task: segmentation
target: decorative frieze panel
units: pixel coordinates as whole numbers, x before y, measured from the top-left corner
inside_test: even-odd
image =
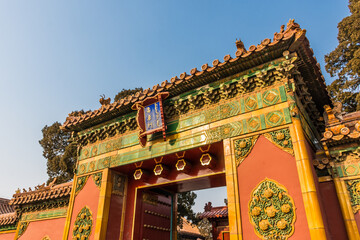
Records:
[[[39,211],[27,213],[22,214],[21,219],[21,221],[25,221],[26,222],[43,220],[48,219],[57,218],[66,217],[67,211],[67,205],[66,207],[48,210],[41,209],[41,211]]]
[[[73,233],[73,238],[71,239],[78,240],[86,240],[90,238],[93,223],[92,214],[90,209],[86,206],[80,210],[80,211],[77,216],[74,224]]]
[[[295,155],[294,154],[293,146],[290,134],[289,129],[285,128],[287,129],[283,129],[276,131],[270,132],[263,134],[267,139],[283,150],[291,154],[291,155]]]
[[[92,175],[93,179],[94,182],[97,187],[100,188],[101,186],[102,176],[102,172],[97,172],[99,173],[96,173]]]
[[[352,147],[354,148],[342,149],[340,150],[342,151],[332,151],[330,155],[331,155],[332,159],[333,159],[338,163],[342,162],[351,163],[356,163],[360,162],[360,147]]]
[[[187,95],[178,99],[174,101],[168,101],[165,107],[165,115],[166,119],[171,119],[176,116],[180,115],[185,114],[190,110],[200,109],[207,105],[215,104],[219,102],[223,99],[224,100],[234,98],[237,94],[241,92],[240,88],[242,88],[245,86],[238,84],[239,78],[233,80],[226,83],[222,83],[217,85],[216,84],[203,88],[202,88],[195,93]]]
[[[351,207],[352,205],[353,212],[354,214],[360,210],[360,179],[355,179],[357,180],[350,180],[346,181],[348,191],[350,195]]]
[[[78,177],[77,179],[75,191],[75,195],[76,195],[82,190],[86,183],[90,175],[88,175],[86,176]]]
[[[333,161],[335,162],[335,166],[333,168],[336,173],[339,177],[355,176],[360,173],[360,148],[356,146],[357,147],[350,147],[345,149],[337,150],[330,151],[330,155]]]
[[[17,238],[15,239],[19,239],[25,232],[29,224],[29,222],[23,221],[24,222],[20,222],[18,227],[18,231]]]
[[[78,175],[110,167],[114,167],[164,155],[186,150],[191,148],[198,147],[221,141],[224,139],[239,136],[241,135],[291,123],[291,119],[290,114],[287,108],[275,111],[274,112],[280,116],[281,120],[270,124],[266,116],[270,113],[265,113],[246,119],[227,123],[213,128],[188,135],[177,139],[164,142],[160,142],[150,147],[146,147],[142,149],[138,149],[107,157],[98,159],[90,162],[80,162],[77,172]],[[96,166],[92,169],[90,165]],[[285,145],[289,147],[291,143]]]
[[[69,198],[61,198],[59,199],[49,200],[42,202],[26,204],[22,205],[21,208],[17,209],[17,212],[20,213],[26,213],[31,212],[48,210],[49,209],[60,208],[68,206],[69,202]]]
[[[251,199],[249,203],[249,211],[250,221],[254,228],[256,235],[262,239],[266,240],[271,239],[277,239],[286,240],[294,233],[294,223],[296,218],[294,201],[285,187],[273,180],[269,179],[265,179],[254,188],[251,194]]]
[[[196,127],[213,122],[218,121],[244,113],[257,110],[267,106],[271,106],[283,102],[287,100],[286,92],[284,86],[278,86],[280,87],[266,89],[262,92],[257,93],[253,95],[241,98],[233,101],[225,102],[214,107],[205,110],[201,112],[197,112],[179,120],[171,121],[167,123],[167,129],[166,134],[169,136]],[[118,138],[109,140],[106,142],[88,146],[84,146],[81,150],[79,159],[81,160],[112,151],[136,145],[138,144],[138,137],[137,133],[120,136]],[[281,116],[283,114],[274,112],[270,114],[265,115],[260,118],[249,119],[249,129],[253,131],[266,127],[276,126],[284,120],[289,122],[290,115]],[[167,111],[175,111],[175,106],[167,104],[164,108],[165,116]],[[196,98],[191,95],[192,97],[188,96],[188,98]],[[287,120],[283,118],[287,116]]]
[[[355,176],[359,174],[360,170],[360,165],[359,163],[355,163],[353,164],[342,164],[335,167],[334,168],[334,169],[336,173],[339,177],[346,177]]]
[[[248,155],[251,151],[256,142],[257,138],[258,140],[258,135],[247,138],[234,140],[235,157],[236,165],[239,166]]]
[[[112,137],[118,134],[123,134],[128,131],[136,130],[137,128],[136,119],[134,118],[126,118],[121,121],[110,124],[94,130],[86,132],[86,133],[81,135],[74,138],[75,141],[82,146],[85,146],[89,144],[94,143],[98,141],[103,140],[109,137]]]
[[[290,135],[289,128],[284,128],[286,129],[282,129],[275,131],[269,132],[261,134],[262,135],[273,143],[278,147],[287,152],[293,155],[294,155],[292,141]],[[259,136],[260,135],[256,135],[247,138],[243,138],[234,140],[234,144],[235,160],[237,166],[239,166],[249,154],[254,146]]]
[[[89,177],[92,176],[94,183],[99,189],[101,186],[102,176],[102,172],[99,172],[91,175],[82,176],[77,178],[76,186],[75,191],[75,195],[76,195],[82,190],[86,183]],[[91,167],[91,166],[89,168],[90,172],[96,169],[94,168],[96,167]],[[93,161],[89,163],[91,164],[89,165],[95,165],[95,162]],[[81,167],[80,165],[80,169],[84,169]]]

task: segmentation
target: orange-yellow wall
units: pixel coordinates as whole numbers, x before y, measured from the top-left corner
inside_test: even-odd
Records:
[[[0,233],[0,239],[3,240],[14,240],[15,235],[15,231],[7,233]]]
[[[266,178],[273,179],[287,188],[289,195],[293,198],[296,209],[295,231],[291,239],[299,239],[303,240],[310,239],[310,235],[305,212],[304,206],[295,159],[293,156],[277,147],[263,136],[260,136],[248,157],[241,163],[237,170],[238,172],[238,179],[241,210],[240,209],[243,235],[243,239],[258,239],[255,233],[253,225],[250,222],[248,205],[250,200],[252,190],[263,180]]]
[[[55,219],[51,219],[39,221],[36,221],[30,222],[26,230],[23,234],[19,239],[22,240],[33,240],[37,239],[41,240],[42,238],[46,236],[50,237],[50,239],[62,239],[63,231],[65,224],[65,222],[66,218],[57,218]]]
[[[97,215],[100,190],[95,184],[92,177],[90,176],[82,190],[79,192],[75,199],[74,204],[71,220],[70,226],[70,230],[68,235],[68,239],[72,239],[74,223],[77,216],[81,209],[85,206],[87,206],[91,210],[93,218],[93,222],[92,229],[90,237],[90,239],[94,239],[96,220]]]

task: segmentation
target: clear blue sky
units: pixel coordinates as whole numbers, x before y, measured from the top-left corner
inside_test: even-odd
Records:
[[[0,96],[1,108],[0,127],[1,131],[0,146],[0,197],[10,198],[17,188],[32,187],[47,180],[46,161],[42,156],[42,150],[38,142],[42,137],[41,130],[45,124],[51,125],[55,121],[63,122],[70,111],[82,109],[86,110],[99,108],[98,98],[102,94],[112,97],[123,88],[143,87],[147,88],[195,67],[200,68],[203,63],[211,63],[215,59],[222,59],[227,54],[235,55],[235,38],[241,38],[246,47],[258,44],[265,38],[272,38],[274,33],[280,31],[280,26],[292,18],[303,28],[307,29],[307,36],[328,82],[331,80],[324,69],[324,55],[333,50],[337,44],[337,23],[349,13],[346,1],[304,1],[208,1],[196,0],[174,1],[146,0],[122,1],[118,0],[98,1],[89,0],[85,1],[53,1],[49,0],[37,1],[0,0]],[[201,199],[207,201],[206,193]],[[219,204],[224,203],[221,197]]]

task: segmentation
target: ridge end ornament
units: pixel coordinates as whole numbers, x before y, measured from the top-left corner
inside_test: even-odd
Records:
[[[153,97],[149,97],[144,100],[136,102],[131,108],[137,111],[136,121],[139,128],[139,132],[138,136],[139,138],[139,142],[142,147],[145,147],[147,140],[147,135],[162,131],[164,141],[166,141],[166,125],[164,119],[163,100],[169,96],[169,92],[162,92],[164,93],[159,93]]]

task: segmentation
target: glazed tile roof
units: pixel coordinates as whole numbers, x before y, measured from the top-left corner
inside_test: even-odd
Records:
[[[10,212],[12,213],[0,214],[0,226],[9,225],[15,224],[17,220],[17,213],[15,212]]]
[[[188,235],[193,236],[202,237],[202,236],[197,226],[193,224],[192,224],[186,219],[182,217],[183,223],[183,227],[180,229],[178,226],[178,231],[180,235]]]
[[[11,225],[15,223],[17,219],[17,215],[12,206],[9,205],[10,200],[2,198],[0,198],[0,226],[9,225]]]
[[[11,200],[8,199],[0,198],[0,214],[5,214],[14,212],[14,211],[13,207],[9,205],[9,201]]]
[[[294,20],[290,20],[287,25],[285,30],[283,25],[280,32],[274,34],[273,40],[268,38],[263,40],[260,44],[251,46],[246,50],[241,43],[237,42],[238,49],[235,54],[234,58],[229,55],[225,56],[223,62],[217,59],[212,62],[212,66],[206,63],[200,69],[194,68],[188,73],[184,72],[179,75],[172,78],[154,86],[120,100],[113,103],[102,103],[101,108],[96,110],[87,112],[79,116],[69,115],[61,128],[66,130],[79,131],[124,114],[131,111],[131,106],[136,102],[155,95],[161,92],[170,92],[170,98],[190,90],[246,70],[282,56],[284,51],[296,51],[302,60],[299,64],[299,70],[301,71],[319,112],[322,112],[322,105],[329,104],[330,99],[326,90],[326,85],[319,66],[307,39],[305,36],[306,30],[300,28],[299,24],[295,23]]]
[[[14,194],[12,199],[10,200],[9,205],[14,205],[12,206],[31,203],[41,201],[55,199],[63,197],[70,196],[71,191],[72,187],[72,182],[68,182],[62,184],[56,185],[42,186],[38,186],[36,190],[30,191],[23,191],[21,194],[19,189],[15,194]]]
[[[207,211],[203,211],[205,212],[199,214],[198,217],[201,218],[223,218],[228,217],[228,210],[227,206],[222,206],[220,207],[212,207],[211,210]]]
[[[326,143],[329,146],[331,146],[343,143],[350,142],[358,141],[360,138],[360,111],[349,113],[345,113],[341,111],[342,108],[341,103],[334,103],[335,106],[332,110],[329,105],[324,106],[326,112],[324,115],[326,125],[325,131],[323,134],[323,138],[321,141]]]

